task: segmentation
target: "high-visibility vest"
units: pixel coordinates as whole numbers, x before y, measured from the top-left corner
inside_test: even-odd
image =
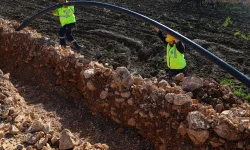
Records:
[[[63,26],[67,24],[73,23],[77,22],[76,21],[74,13],[74,6],[68,6],[67,8],[61,7],[62,8],[57,8],[55,13],[52,14],[55,16],[59,16],[60,22],[62,27]]]
[[[182,69],[186,67],[186,61],[184,57],[184,54],[181,53],[177,50],[176,45],[175,43],[173,46],[171,46],[168,44],[166,48],[166,58],[167,66],[171,69]]]

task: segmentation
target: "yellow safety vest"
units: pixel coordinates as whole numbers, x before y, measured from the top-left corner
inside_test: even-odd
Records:
[[[76,21],[74,13],[74,6],[68,6],[67,8],[61,7],[62,8],[57,8],[55,13],[52,14],[55,16],[59,16],[60,22],[62,27],[63,26],[67,24],[73,23],[77,22]]]
[[[175,43],[173,46],[171,46],[168,44],[166,48],[166,58],[167,66],[171,69],[182,69],[186,67],[186,61],[184,57],[184,54],[181,53],[177,50],[176,45]]]

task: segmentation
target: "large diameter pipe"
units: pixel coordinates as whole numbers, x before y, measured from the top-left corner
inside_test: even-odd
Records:
[[[132,16],[142,20],[149,23],[150,24],[157,27],[162,30],[172,35],[176,38],[187,44],[193,48],[202,55],[218,65],[218,66],[226,71],[248,87],[250,87],[250,79],[242,73],[230,65],[225,62],[221,59],[210,52],[186,37],[166,26],[150,18],[128,9],[106,3],[89,1],[72,1],[64,3],[55,5],[47,8],[33,15],[29,18],[23,21],[23,22],[16,30],[16,31],[20,31],[21,30],[28,25],[31,21],[45,13],[52,10],[62,6],[65,5],[87,5],[98,6],[115,10]]]

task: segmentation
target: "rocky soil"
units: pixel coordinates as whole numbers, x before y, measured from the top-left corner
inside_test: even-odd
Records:
[[[10,74],[5,74],[0,70],[0,110],[0,149],[5,150],[13,150],[15,149],[20,150],[25,149],[29,150],[38,149],[47,150],[58,149],[72,149],[76,150],[85,149],[97,149],[106,150],[110,148],[105,144],[98,143],[91,145],[88,141],[88,139],[80,138],[78,134],[73,134],[70,130],[64,129],[59,117],[57,113],[48,111],[40,104],[28,104],[31,102],[19,95],[19,93],[25,92],[23,91],[28,89],[17,85],[18,89],[13,85],[9,79]]]

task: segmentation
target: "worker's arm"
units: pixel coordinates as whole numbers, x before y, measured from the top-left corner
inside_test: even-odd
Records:
[[[160,29],[157,33],[159,37],[165,45],[169,44],[166,42],[166,35],[165,37]]]
[[[159,37],[163,42],[166,46],[168,44],[165,39],[166,39],[166,36],[164,36],[161,30],[156,27],[153,26],[154,29],[157,33]]]
[[[180,40],[176,41],[176,47],[179,52],[183,54],[185,50],[185,48],[184,44],[180,41],[178,41]]]

